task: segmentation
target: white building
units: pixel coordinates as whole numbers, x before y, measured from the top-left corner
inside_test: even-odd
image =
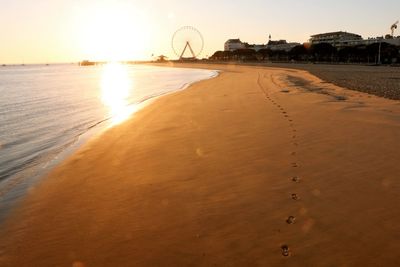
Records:
[[[356,34],[340,31],[336,32],[332,32],[313,35],[311,36],[310,40],[309,40],[311,44],[315,44],[326,43],[330,44],[335,47],[338,47],[351,46],[358,42],[363,40],[361,36]]]
[[[265,49],[266,47],[266,45],[262,44],[250,44],[250,45],[245,43],[246,48],[255,50],[257,52],[262,49]]]
[[[310,44],[328,43],[337,48],[341,48],[345,47],[361,45],[369,45],[375,43],[383,42],[388,43],[394,45],[400,46],[400,37],[393,38],[389,39],[379,38],[374,38],[362,39],[361,35],[340,31],[334,32],[312,35],[310,39]]]
[[[377,38],[372,38],[364,39],[362,43],[359,43],[355,45],[360,45],[360,44],[364,45],[368,45],[370,44],[382,42],[382,43],[386,43],[397,46],[400,46],[400,36],[398,37],[386,39],[382,38],[383,37]]]
[[[252,49],[258,52],[259,50],[264,49],[270,49],[275,51],[280,50],[289,51],[294,47],[298,45],[300,45],[300,43],[289,43],[288,44],[286,40],[272,41],[270,40],[267,45],[263,44],[250,44],[240,41],[240,39],[230,39],[224,43],[224,50],[227,51],[234,51],[240,49]]]
[[[225,42],[224,46],[224,50],[227,51],[234,51],[240,49],[245,49],[246,47],[245,43],[241,42],[240,39],[229,39],[229,40]]]
[[[265,47],[271,50],[276,51],[281,50],[279,51],[284,51],[288,52],[289,51],[296,46],[300,45],[300,43],[292,42],[289,43],[285,40],[273,41],[271,39]]]

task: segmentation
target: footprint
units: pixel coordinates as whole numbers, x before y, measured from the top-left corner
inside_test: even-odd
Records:
[[[292,156],[296,155],[296,152],[294,151],[292,152],[291,153]]]
[[[290,255],[290,253],[288,245],[282,245],[281,247],[282,251],[282,255],[285,257],[291,256]]]
[[[292,181],[295,182],[299,182],[300,180],[301,179],[297,176],[293,176],[295,177],[292,177]]]
[[[292,167],[295,168],[299,167],[300,166],[296,163],[292,163]]]
[[[300,199],[299,198],[297,194],[292,194],[292,199],[296,201]]]
[[[289,216],[287,220],[286,219],[287,224],[294,224],[295,222],[295,217],[293,216]]]

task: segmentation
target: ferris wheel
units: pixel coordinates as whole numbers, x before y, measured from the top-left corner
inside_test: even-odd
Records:
[[[184,26],[175,32],[172,37],[172,47],[177,57],[181,60],[192,60],[196,59],[201,53],[203,49],[204,45],[204,40],[202,34],[195,28],[191,26]]]

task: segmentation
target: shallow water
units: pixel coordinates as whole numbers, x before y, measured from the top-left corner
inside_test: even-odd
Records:
[[[78,142],[81,136],[90,131],[96,131],[125,120],[137,109],[138,104],[148,99],[184,88],[188,84],[214,76],[215,71],[189,69],[167,68],[139,65],[108,64],[103,66],[81,67],[74,65],[54,65],[48,66],[40,65],[0,67],[0,203],[5,195],[11,191],[19,184],[36,175],[61,153]]]

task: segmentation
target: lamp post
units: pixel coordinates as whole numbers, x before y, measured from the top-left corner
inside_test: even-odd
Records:
[[[381,38],[379,42],[378,55],[378,60],[377,64],[380,65],[381,63],[381,48],[382,40]]]

